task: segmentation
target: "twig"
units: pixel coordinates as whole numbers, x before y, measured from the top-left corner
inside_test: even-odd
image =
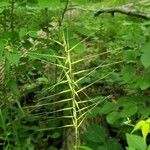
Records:
[[[150,14],[140,11],[138,11],[126,8],[118,7],[119,8],[115,7],[117,8],[108,8],[102,9],[95,13],[94,16],[97,16],[103,13],[112,13],[110,14],[118,13],[125,14],[131,16],[133,16],[145,19],[150,19]]]
[[[149,2],[150,2],[149,0],[143,0],[143,1],[136,3],[131,3],[120,6],[113,8],[106,8],[98,10],[94,15],[95,16],[97,16],[103,13],[109,13],[113,14],[115,13],[119,13],[131,16],[134,16],[140,18],[146,19],[150,19],[150,13],[136,10],[130,7],[133,7],[137,5],[143,5]]]

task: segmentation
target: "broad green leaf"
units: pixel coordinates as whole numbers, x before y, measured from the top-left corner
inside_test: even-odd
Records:
[[[146,142],[146,138],[150,130],[150,126],[148,122],[147,124],[146,120],[142,126],[142,130],[141,128],[142,132],[142,134],[145,142]]]
[[[141,79],[137,82],[141,90],[145,90],[149,88],[150,86],[150,80],[147,80]]]
[[[128,100],[122,102],[122,101],[117,102],[119,103],[119,107],[118,110],[120,112],[120,116],[124,118],[133,116],[137,111],[138,109],[136,103],[132,101],[126,101]],[[119,110],[120,109],[121,107],[121,110]]]
[[[150,124],[150,118],[145,121]]]
[[[17,66],[19,62],[20,58],[20,55],[18,53],[8,52],[6,53],[6,57],[9,63],[12,64],[16,65]]]
[[[104,128],[96,124],[92,125],[89,126],[89,128],[88,126],[86,131],[83,135],[83,137],[89,141],[96,143],[101,143],[107,136],[106,132]]]
[[[107,140],[104,140],[106,141],[101,144],[99,145],[101,146],[97,146],[99,147],[95,150],[122,150],[121,145],[117,142],[118,141],[112,138],[107,138]]]
[[[148,43],[144,46],[142,50],[143,52],[143,54],[141,56],[141,61],[144,67],[146,68],[150,67],[150,60],[149,62],[150,58],[149,60],[150,56],[150,49],[149,51],[150,47],[150,42]]]
[[[150,150],[150,144],[147,149],[148,150]]]
[[[141,59],[141,61],[144,67],[146,68],[150,67],[150,60],[149,62],[150,58],[150,52],[145,52],[147,53],[142,54]]]
[[[121,146],[118,141],[114,138],[111,138],[107,139],[107,147],[105,143],[105,147],[106,146],[108,150],[122,150]]]
[[[123,81],[126,83],[129,83],[130,84],[136,81],[137,76],[136,75],[136,71],[134,67],[130,66],[124,66],[121,72]]]
[[[129,146],[127,150],[137,150],[134,148],[130,147]]]
[[[79,150],[94,150],[86,146],[79,146]]]
[[[119,112],[113,112],[109,114],[108,114],[106,118],[106,119],[109,124],[114,124],[119,118],[120,120],[120,116]]]
[[[130,50],[128,50],[124,52],[123,55],[123,60],[127,61],[127,63],[129,63],[133,61],[135,61],[136,56],[137,56],[135,52],[136,51]]]
[[[95,117],[100,113],[101,107],[96,107],[94,108],[90,111],[87,113],[87,118],[94,118]]]
[[[148,52],[149,50],[150,42],[148,40],[148,42],[144,44],[141,50],[143,52]]]
[[[136,130],[140,130],[145,122],[146,121],[142,120],[138,122],[135,126],[132,132],[132,133],[136,131]]]
[[[142,90],[144,90],[150,87],[150,71],[148,68],[146,71],[145,69],[141,76],[138,77],[138,79],[137,83],[141,89]]]
[[[137,123],[134,128],[132,132],[132,133],[137,130],[141,130],[142,132],[143,137],[145,142],[146,142],[146,138],[150,130],[150,123],[148,118],[146,121],[142,120]]]
[[[137,150],[146,150],[146,148],[147,146],[142,137],[135,135],[130,134],[126,134],[128,146],[133,148]]]
[[[117,103],[106,101],[108,102],[105,102],[103,106],[100,110],[100,113],[103,114],[107,114],[113,111],[117,110],[118,106]]]
[[[20,96],[20,92],[17,84],[15,80],[14,79],[10,79],[8,83],[7,84],[7,85],[12,92],[16,95],[18,96],[19,94]]]

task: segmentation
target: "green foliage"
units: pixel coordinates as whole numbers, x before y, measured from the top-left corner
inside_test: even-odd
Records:
[[[127,132],[126,136],[128,145],[128,150],[132,149],[135,150],[145,150],[149,149],[149,145],[146,144],[147,140],[146,142],[146,139],[150,131],[150,119],[146,119],[148,120],[140,120],[134,127],[134,128],[131,133],[132,133],[138,130],[141,130],[143,138],[140,136],[135,135],[131,134],[128,134]]]
[[[141,130],[142,132],[143,137],[145,142],[146,142],[146,140],[147,136],[150,131],[150,119],[148,119],[144,121],[144,120],[139,121],[135,126],[132,132],[132,133],[136,131],[137,130]]]
[[[127,136],[127,141],[129,148],[128,146],[128,150],[132,149],[131,150],[133,149],[134,150],[146,150],[146,146],[147,147],[145,142],[144,141],[142,137],[135,135],[129,134],[125,135]]]
[[[28,150],[45,149],[56,150],[74,148],[84,150],[116,150],[122,150],[128,145],[128,150],[146,150],[150,149],[146,140],[149,132],[149,117],[150,113],[149,106],[150,68],[150,63],[149,59],[150,55],[149,49],[150,45],[150,22],[146,20],[120,14],[115,14],[113,18],[110,14],[102,14],[98,17],[94,17],[94,11],[100,7],[109,7],[118,6],[132,1],[130,0],[109,1],[107,0],[74,0],[70,1],[66,0],[1,0],[0,5],[0,105],[0,149],[9,150]],[[125,125],[126,121],[135,120],[143,120],[136,124],[133,132],[141,129],[143,137],[127,134],[133,128]],[[146,6],[136,5],[136,9],[141,10],[149,10],[149,3]],[[128,140],[126,145],[125,139],[125,133]]]
[[[146,68],[150,67],[149,58],[150,55],[149,51],[150,43],[146,43],[143,47],[142,50],[143,54],[141,56],[141,61],[144,67]]]
[[[88,127],[86,132],[84,133],[83,138],[86,144],[94,150],[111,150],[113,148],[117,150],[122,150],[122,149],[119,143],[114,139],[110,137],[108,137],[108,133],[105,130],[105,128],[96,124],[94,125],[92,125]]]

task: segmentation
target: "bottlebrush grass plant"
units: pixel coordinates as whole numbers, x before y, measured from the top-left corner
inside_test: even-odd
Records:
[[[0,148],[5,150],[10,149],[23,150],[30,149],[34,150],[39,149],[64,149],[62,150],[75,149],[112,150],[112,146],[117,150],[121,150],[128,146],[125,139],[125,134],[132,129],[123,125],[127,117],[134,121],[138,119],[143,120],[149,117],[150,112],[149,107],[149,93],[150,81],[149,76],[150,72],[149,53],[149,21],[135,16],[122,15],[117,12],[113,14],[98,14],[101,16],[93,17],[97,10],[106,7],[114,7],[118,9],[122,5],[134,10],[132,14],[139,12],[138,15],[148,17],[149,1],[142,1],[134,3],[128,1],[116,1],[112,2],[108,1],[84,0],[57,0],[53,1],[41,0],[1,0],[0,3],[0,97]],[[128,144],[135,144],[134,137],[127,136]],[[147,133],[147,130],[141,126],[145,132],[144,137]],[[134,143],[129,143],[131,138]],[[141,14],[142,10],[146,13]],[[103,10],[112,10],[108,8]]]

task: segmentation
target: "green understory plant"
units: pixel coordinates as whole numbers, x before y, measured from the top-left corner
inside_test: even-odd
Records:
[[[127,147],[125,134],[132,130],[130,126],[127,127],[124,123],[128,117],[135,122],[137,119],[142,121],[137,124],[134,130],[141,129],[143,134],[143,138],[132,134],[127,134],[127,139],[129,150],[147,150],[150,148],[142,141],[146,140],[149,128],[149,120],[143,120],[149,117],[150,112],[149,107],[150,68],[149,54],[150,21],[117,14],[112,15],[108,14],[103,14],[98,17],[94,17],[94,11],[100,7],[111,6],[115,6],[129,2],[129,0],[112,2],[103,0],[102,1],[82,0],[55,0],[51,1],[43,0],[1,0],[0,3],[0,101],[0,149],[9,150],[24,150],[29,149],[33,150],[42,149],[70,150],[74,149],[89,150],[112,150],[112,146],[116,150],[121,150]],[[144,9],[149,9],[148,3],[145,7],[141,6],[135,6]],[[141,144],[136,146],[136,140]]]
[[[126,134],[128,146],[127,150],[149,150],[150,149],[150,145],[148,145],[146,144],[141,136],[130,134]]]
[[[150,132],[150,120],[149,118],[145,120],[140,120],[140,121],[135,124],[137,125],[135,125],[133,130],[132,130],[131,134],[129,134],[127,132],[126,136],[128,145],[128,148],[126,149],[131,150],[148,150],[150,149],[150,145],[146,144],[148,143],[148,137],[147,137]],[[142,134],[143,137],[139,136],[141,135],[136,135],[132,134],[134,132],[138,130],[141,130]],[[128,124],[131,125],[131,123]]]

